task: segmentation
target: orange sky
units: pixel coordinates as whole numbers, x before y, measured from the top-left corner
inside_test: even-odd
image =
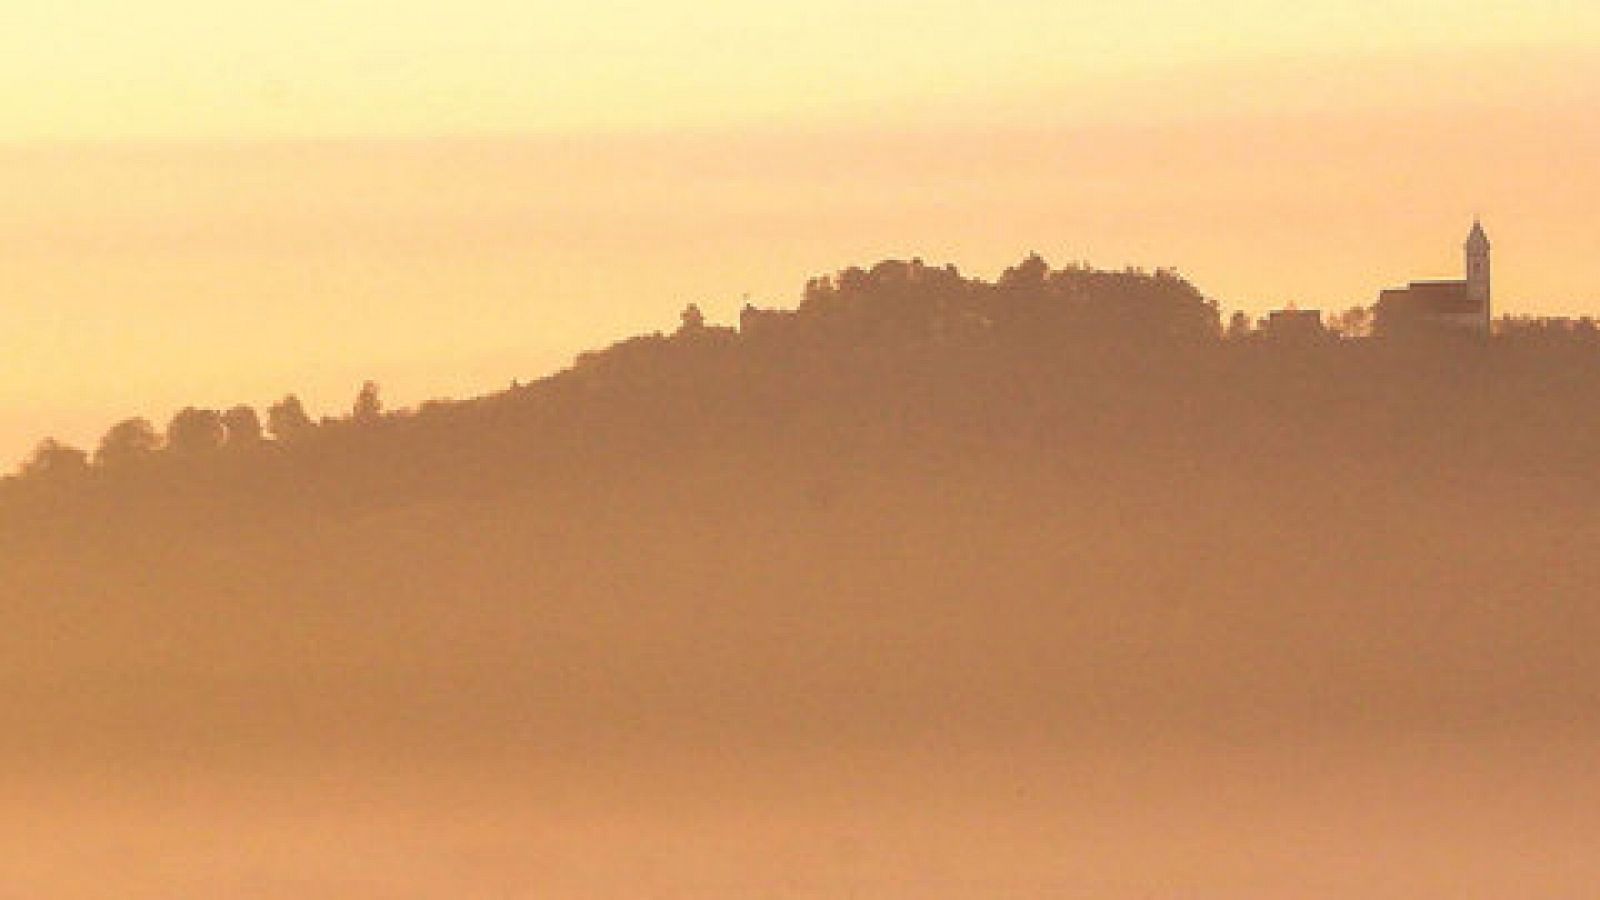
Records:
[[[1367,304],[1381,287],[1413,277],[1454,275],[1469,219],[1481,212],[1496,244],[1497,300],[1503,310],[1600,313],[1600,173],[1600,6],[1573,2],[1305,2],[1152,0],[1149,4],[890,2],[661,3],[372,0],[259,6],[180,0],[127,4],[12,0],[0,19],[0,351],[0,456],[17,459],[44,433],[90,444],[113,419],[141,413],[162,422],[180,404],[262,403],[293,389],[320,412],[344,407],[363,378],[377,378],[396,402],[476,393],[549,371],[585,348],[670,323],[690,299],[726,319],[747,291],[762,303],[792,304],[806,276],[890,256],[918,255],[990,276],[1031,249],[1054,261],[1176,266],[1228,307]]]

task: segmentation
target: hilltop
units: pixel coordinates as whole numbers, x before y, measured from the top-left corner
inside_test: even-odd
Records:
[[[1069,467],[1136,463],[1300,469],[1381,462],[1473,476],[1581,477],[1598,446],[1586,409],[1600,386],[1600,330],[1590,321],[1503,319],[1490,343],[1374,341],[1369,310],[1352,309],[1323,326],[1280,333],[1236,313],[1224,327],[1217,304],[1171,270],[1103,272],[1079,265],[1055,271],[1034,255],[990,283],[917,260],[850,269],[810,282],[797,310],[744,308],[737,328],[712,324],[691,304],[675,333],[641,335],[583,355],[567,370],[500,393],[385,413],[376,384],[366,384],[348,416],[313,421],[292,394],[267,411],[182,409],[163,430],[139,418],[112,427],[92,455],[47,439],[0,491],[0,524],[69,518],[68,507],[159,491],[168,495],[156,512],[176,512],[187,503],[210,508],[332,510],[348,504],[399,504],[431,484],[566,482],[573,469],[600,466],[659,468],[682,458],[779,453],[817,462],[879,445],[1028,451]]]
[[[0,494],[0,565],[12,623],[2,641],[15,746],[72,746],[86,728],[121,728],[120,746],[391,746],[416,754],[464,743],[495,753],[526,739],[577,752],[623,737],[695,747],[824,741],[877,746],[959,729],[992,740],[1124,739],[1147,730],[1545,728],[1585,706],[1597,670],[1582,636],[1593,632],[1593,521],[1600,345],[1591,322],[1505,322],[1489,342],[1405,343],[1362,338],[1360,314],[1339,317],[1337,329],[1287,338],[1220,315],[1219,306],[1175,273],[1052,269],[1032,257],[991,283],[916,262],[890,262],[813,281],[796,310],[746,309],[737,328],[709,323],[691,306],[675,333],[638,336],[582,357],[558,374],[472,400],[386,413],[370,385],[348,416],[314,423],[291,397],[268,412],[184,410],[163,433],[139,421],[116,426],[92,457],[48,444]]]

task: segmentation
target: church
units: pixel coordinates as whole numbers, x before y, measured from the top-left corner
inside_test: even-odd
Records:
[[[1401,336],[1455,334],[1487,337],[1492,323],[1491,297],[1490,242],[1480,222],[1475,221],[1465,245],[1465,280],[1413,281],[1408,287],[1382,291],[1374,311],[1375,332],[1381,336]]]

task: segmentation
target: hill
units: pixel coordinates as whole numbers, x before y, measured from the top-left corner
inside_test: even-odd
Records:
[[[1050,269],[1033,257],[991,284],[918,263],[886,263],[813,281],[797,311],[747,309],[738,330],[707,324],[692,306],[677,333],[626,340],[550,377],[475,400],[384,414],[371,385],[348,418],[311,423],[291,400],[271,412],[269,437],[244,413],[182,412],[163,436],[136,422],[113,429],[91,463],[59,446],[45,448],[0,496],[0,537],[12,626],[5,633],[17,746],[92,722],[119,721],[134,744],[244,730],[264,743],[372,739],[386,728],[421,728],[408,747],[475,734],[488,746],[524,728],[581,742],[628,729],[675,740],[881,739],[959,722],[975,734],[1025,732],[1030,740],[1100,729],[1257,727],[1550,726],[1587,702],[1596,671],[1581,636],[1592,632],[1590,539],[1600,362],[1594,331],[1582,323],[1507,323],[1491,344],[1400,345],[1337,334],[1296,342],[1220,322],[1217,307],[1175,274]]]
[[[223,842],[184,871],[204,891],[282,897],[284,876],[374,896],[501,881],[574,896],[636,896],[641,884],[836,896],[849,883],[889,896],[972,896],[960,885],[1098,884],[1120,897],[1119,859],[1221,896],[1348,895],[1368,877],[1455,897],[1440,872],[1470,872],[1484,890],[1584,883],[1583,874],[1505,849],[1531,833],[1557,841],[1563,798],[1584,796],[1595,684],[1596,474],[1600,348],[1592,322],[1504,322],[1490,342],[1397,342],[1361,338],[1358,312],[1330,332],[1288,337],[1232,320],[1176,274],[1050,269],[1032,258],[990,284],[947,269],[894,261],[812,282],[796,311],[747,309],[736,331],[686,309],[680,330],[625,340],[552,376],[477,399],[386,413],[369,384],[348,417],[312,422],[291,397],[267,412],[182,410],[163,433],[138,420],[114,426],[92,456],[49,442],[0,491],[0,759],[31,788],[8,839],[44,860],[64,846],[134,855],[150,883],[172,885],[141,841],[195,847],[190,821]],[[1355,868],[1315,859],[1325,890],[1306,889],[1305,858],[1282,842],[1315,820]],[[878,835],[849,854],[828,835]],[[1063,846],[1081,869],[1059,874]]]

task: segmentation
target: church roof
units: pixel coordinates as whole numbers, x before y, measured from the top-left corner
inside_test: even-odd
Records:
[[[1480,302],[1469,293],[1466,281],[1419,281],[1410,283],[1409,288],[1385,290],[1379,299],[1391,313],[1418,316],[1467,314],[1478,312],[1482,308]]]

